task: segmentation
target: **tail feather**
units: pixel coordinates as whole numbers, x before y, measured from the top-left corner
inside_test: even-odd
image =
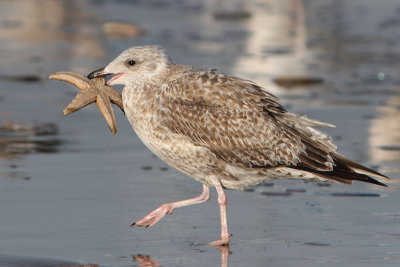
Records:
[[[332,170],[326,171],[316,170],[302,164],[301,163],[296,166],[291,168],[304,170],[312,173],[316,174],[322,178],[333,181],[347,184],[351,184],[353,180],[355,180],[369,183],[387,187],[387,185],[367,175],[379,176],[378,177],[389,179],[388,177],[368,168],[345,157],[336,153],[331,153],[334,162]]]
[[[345,157],[341,155],[336,153],[332,153],[332,156],[337,160],[343,163],[348,167],[360,173],[367,175],[372,175],[377,176],[383,178],[389,179],[388,177],[384,175],[362,165]]]

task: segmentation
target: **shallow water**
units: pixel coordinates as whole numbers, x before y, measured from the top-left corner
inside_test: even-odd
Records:
[[[229,266],[396,266],[400,259],[400,187],[400,83],[398,62],[400,58],[399,4],[396,0],[377,1],[236,1],[232,2],[216,1],[22,1],[0,1],[0,170],[0,253],[0,262],[12,262],[13,266],[27,266],[27,259],[44,258],[70,262],[98,264],[102,266],[145,266],[149,264],[167,266],[220,266],[222,257],[229,258]],[[242,192],[228,191],[228,224],[233,235],[229,253],[207,246],[192,243],[213,241],[219,234],[219,216],[215,191],[208,203],[176,210],[150,229],[137,228],[131,229],[129,225],[162,203],[192,197],[200,193],[201,185],[167,166],[148,151],[136,136],[121,112],[117,110],[118,135],[112,136],[95,105],[66,117],[60,113],[74,96],[76,89],[64,83],[46,80],[49,74],[56,71],[72,71],[84,74],[103,66],[126,48],[135,45],[156,43],[166,48],[174,62],[218,69],[223,72],[251,79],[273,91],[290,111],[335,124],[337,128],[326,129],[338,146],[338,151],[393,178],[393,183],[387,188],[357,182],[352,186],[324,183],[305,183],[301,181],[278,181],[262,184]],[[143,34],[137,37],[121,38],[107,35],[102,29],[103,22],[126,21],[143,28]],[[272,83],[277,78],[294,82],[293,78],[311,78],[319,81],[309,85],[301,79],[285,88]],[[7,255],[22,256],[24,264]]]

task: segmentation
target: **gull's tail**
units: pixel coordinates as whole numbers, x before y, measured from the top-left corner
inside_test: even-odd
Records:
[[[298,168],[315,174],[325,179],[333,181],[347,184],[351,184],[355,180],[374,184],[382,186],[387,186],[387,185],[369,176],[374,176],[388,180],[388,177],[364,166],[345,157],[341,155],[331,151],[331,155],[334,163],[332,171],[322,171],[302,166]]]

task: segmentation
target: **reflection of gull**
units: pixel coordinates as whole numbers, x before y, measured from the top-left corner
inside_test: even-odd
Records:
[[[158,267],[162,265],[151,257],[153,256],[149,255],[137,254],[138,255],[133,255],[134,260],[138,263],[137,267]]]
[[[228,262],[229,256],[231,253],[231,251],[230,251],[228,246],[219,246],[218,249],[220,250],[221,262],[221,267],[228,267]]]
[[[226,196],[223,189],[242,189],[249,185],[254,185],[265,180],[289,178],[293,179],[326,180],[350,184],[355,180],[384,185],[366,174],[383,176],[336,153],[336,147],[328,136],[311,127],[331,125],[297,116],[286,111],[272,94],[250,81],[192,67],[173,64],[164,51],[155,46],[144,46],[129,48],[104,68],[89,74],[89,78],[114,74],[115,76],[108,81],[108,85],[125,84],[122,96],[124,108],[127,117],[134,130],[151,151],[169,164],[203,184],[203,191],[200,196],[186,200],[164,204],[132,225],[139,226],[152,226],[175,208],[204,202],[209,199],[209,186],[216,186],[221,217],[221,238],[210,245],[228,245],[230,238],[227,226],[226,209]]]
[[[134,261],[138,263],[137,267],[158,267],[163,265],[157,261],[153,259],[151,255],[137,254],[133,256]],[[228,267],[228,262],[229,256],[231,253],[228,246],[219,246],[218,249],[220,251],[221,261],[221,267]]]

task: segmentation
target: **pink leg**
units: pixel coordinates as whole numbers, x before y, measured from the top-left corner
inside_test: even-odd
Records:
[[[229,245],[230,238],[231,234],[229,234],[227,224],[227,217],[226,210],[227,198],[225,193],[221,185],[218,180],[218,182],[214,182],[218,195],[218,200],[220,208],[221,229],[221,238],[218,240],[209,243],[209,245],[216,246],[222,246]]]
[[[203,189],[202,193],[198,196],[194,198],[184,200],[170,203],[166,203],[162,205],[148,214],[144,217],[131,225],[131,227],[136,226],[140,226],[151,227],[160,220],[167,214],[170,214],[176,208],[190,205],[202,203],[208,201],[210,197],[209,191],[209,187],[203,184]]]

